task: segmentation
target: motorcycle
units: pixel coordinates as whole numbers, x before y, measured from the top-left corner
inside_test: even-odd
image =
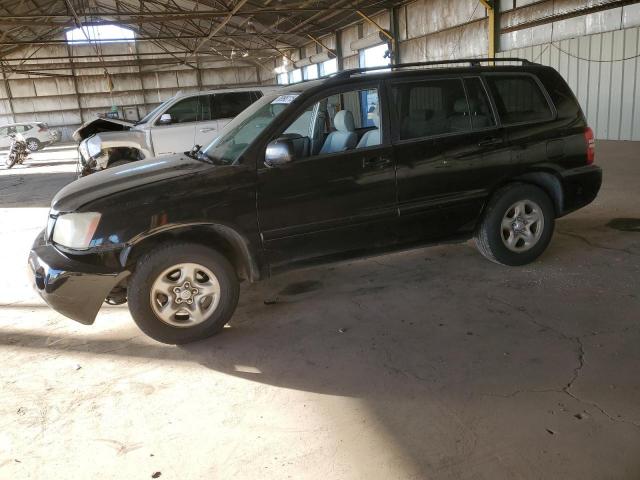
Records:
[[[10,135],[11,139],[11,143],[8,154],[5,161],[7,168],[11,168],[17,164],[22,164],[27,157],[29,153],[27,148],[27,144],[21,133],[15,133]]]

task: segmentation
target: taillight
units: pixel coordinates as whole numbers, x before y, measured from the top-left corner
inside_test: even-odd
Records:
[[[587,149],[586,156],[587,165],[593,164],[595,160],[595,139],[593,130],[589,126],[585,130],[584,135]]]

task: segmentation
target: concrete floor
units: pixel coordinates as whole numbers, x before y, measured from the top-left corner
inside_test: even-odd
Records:
[[[58,188],[73,179],[75,151],[58,147],[34,154],[25,166],[0,171],[0,252],[4,274],[0,278],[0,479],[148,478],[159,472],[162,479],[319,479],[635,479],[640,478],[640,232],[622,232],[606,225],[615,218],[640,218],[640,144],[599,142],[597,162],[605,168],[605,185],[596,203],[559,221],[549,250],[537,263],[520,268],[501,267],[484,260],[470,243],[443,246],[290,273],[260,284],[245,287],[233,325],[217,337],[184,347],[163,346],[143,336],[133,324],[125,307],[104,307],[93,327],[79,325],[51,311],[30,289],[26,274],[26,254],[33,238],[44,224],[48,202]]]

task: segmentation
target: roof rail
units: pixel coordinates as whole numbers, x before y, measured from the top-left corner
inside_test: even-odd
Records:
[[[404,68],[413,67],[441,65],[462,64],[468,64],[473,67],[479,67],[483,63],[510,62],[520,62],[524,65],[537,65],[526,59],[515,57],[503,57],[501,58],[473,58],[449,60],[432,61],[407,63],[383,66],[349,69],[333,74],[330,78],[347,78],[357,74],[381,70],[396,70]]]

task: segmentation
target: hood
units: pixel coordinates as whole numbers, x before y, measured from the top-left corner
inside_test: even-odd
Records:
[[[96,118],[96,119],[86,122],[71,135],[73,139],[78,142],[98,132],[113,131],[122,131],[129,130],[134,124],[134,122],[119,119],[101,118]]]
[[[52,200],[51,206],[52,212],[68,212],[75,211],[92,201],[118,193],[155,183],[198,173],[213,168],[211,164],[192,159],[183,154],[166,156],[139,161],[105,170],[79,179],[62,188]]]

